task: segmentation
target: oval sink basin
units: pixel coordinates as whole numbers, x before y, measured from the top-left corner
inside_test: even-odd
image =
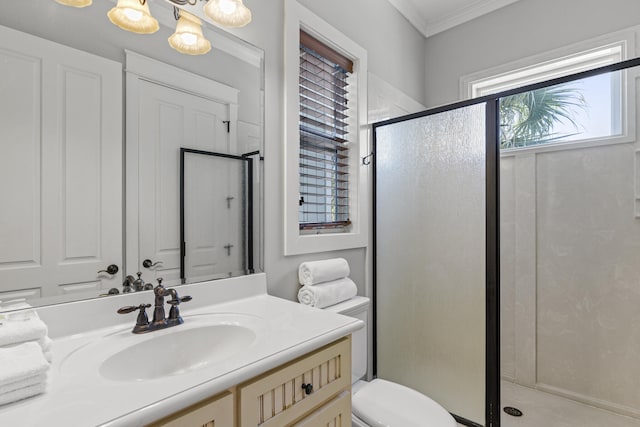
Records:
[[[248,347],[256,338],[256,334],[251,330],[242,326],[226,324],[220,324],[181,330],[177,326],[174,333],[156,336],[122,350],[106,359],[101,365],[99,369],[101,376],[111,380],[122,381],[140,381],[181,374],[202,368],[228,358]]]
[[[223,371],[226,367],[261,343],[264,332],[264,320],[260,317],[246,314],[221,312],[197,314],[184,317],[184,324],[143,334],[131,334],[131,326],[114,328],[101,334],[88,336],[86,341],[72,351],[59,363],[59,374],[66,377],[80,377],[95,381],[101,380],[130,382],[160,379],[164,377],[181,375],[188,376],[197,376],[201,370],[206,370],[210,376]]]

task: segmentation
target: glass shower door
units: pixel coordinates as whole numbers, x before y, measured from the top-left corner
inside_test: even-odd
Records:
[[[486,151],[486,104],[477,104],[376,127],[376,203],[376,354],[377,376],[411,387],[430,397],[455,415],[482,425],[485,421],[486,282],[486,219]]]

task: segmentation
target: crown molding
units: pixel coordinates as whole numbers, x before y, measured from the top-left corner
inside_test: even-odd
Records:
[[[458,9],[434,19],[425,18],[421,13],[412,0],[388,0],[392,5],[398,9],[413,26],[426,37],[429,37],[489,13],[511,4],[520,0],[480,0],[468,6]]]
[[[416,29],[426,37],[428,37],[428,28],[427,21],[423,18],[422,14],[419,10],[411,0],[387,0],[416,28]]]

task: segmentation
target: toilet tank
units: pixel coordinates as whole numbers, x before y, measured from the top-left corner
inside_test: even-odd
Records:
[[[344,315],[357,318],[365,323],[365,327],[358,330],[352,333],[352,384],[365,377],[367,373],[367,364],[368,318],[369,298],[358,296],[338,304],[326,308],[324,309]]]

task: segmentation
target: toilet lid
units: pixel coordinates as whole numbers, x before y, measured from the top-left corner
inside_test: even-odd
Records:
[[[456,423],[452,416],[441,406],[426,396],[410,388],[385,380],[375,379],[356,392],[352,398],[353,413],[372,427],[456,427]]]

